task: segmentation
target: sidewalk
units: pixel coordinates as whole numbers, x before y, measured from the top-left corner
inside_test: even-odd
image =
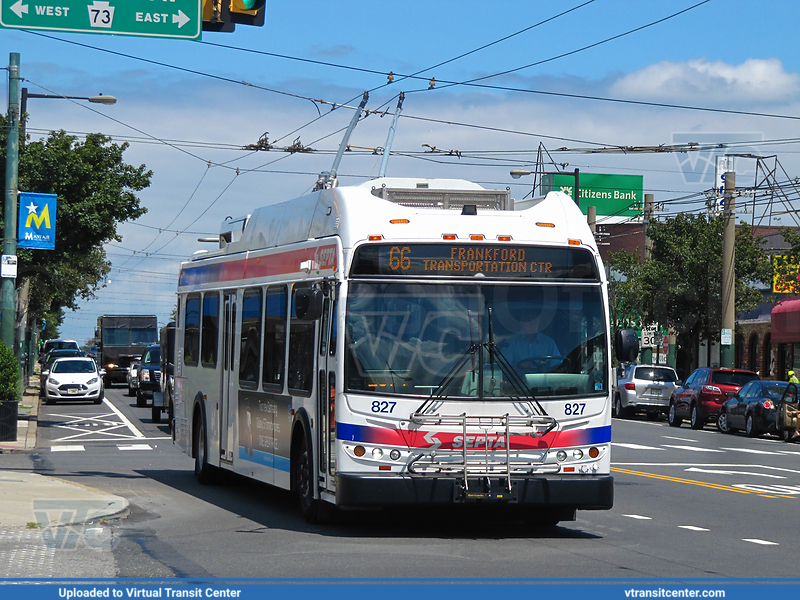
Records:
[[[32,529],[63,525],[73,525],[121,515],[127,512],[129,504],[124,498],[102,492],[96,489],[63,480],[26,471],[2,469],[2,459],[0,458],[0,530],[21,528]],[[33,451],[36,446],[38,418],[40,403],[38,392],[38,376],[33,376],[24,390],[18,413],[17,436],[16,441],[0,442],[0,457],[3,453]]]

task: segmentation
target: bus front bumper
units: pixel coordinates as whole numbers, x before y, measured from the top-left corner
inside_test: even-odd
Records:
[[[393,505],[499,503],[558,508],[565,507],[584,510],[602,510],[611,509],[613,505],[613,477],[609,475],[588,475],[572,476],[548,475],[525,477],[511,477],[512,488],[509,492],[505,479],[497,478],[470,479],[465,489],[463,478],[416,476],[393,474],[375,474],[371,475],[340,473],[336,476],[336,504],[340,507],[376,507]]]

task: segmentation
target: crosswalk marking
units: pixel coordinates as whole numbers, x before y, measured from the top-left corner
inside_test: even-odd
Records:
[[[52,446],[51,449],[52,452],[57,452],[78,451],[85,451],[85,447],[82,445],[61,445],[59,446]]]

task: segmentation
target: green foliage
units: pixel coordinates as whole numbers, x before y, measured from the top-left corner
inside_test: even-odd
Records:
[[[0,342],[0,401],[19,401],[21,397],[21,393],[19,369],[19,365],[12,352],[4,343]]]
[[[55,250],[19,249],[19,286],[25,278],[31,280],[29,312],[33,318],[47,318],[49,331],[55,331],[63,317],[63,308],[76,308],[79,299],[93,298],[96,290],[102,287],[111,265],[102,244],[122,240],[117,231],[118,224],[135,219],[146,213],[135,193],[149,187],[152,174],[144,165],[134,167],[123,162],[123,154],[129,144],[116,144],[103,134],[89,134],[83,142],[63,131],[56,131],[40,141],[20,145],[19,168],[19,190],[57,194],[58,200]],[[5,169],[6,120],[3,116],[0,120],[0,168]]]
[[[649,258],[640,264],[629,256],[623,259],[616,257],[612,264],[623,274],[627,281],[623,287],[624,301],[620,302],[621,313],[639,308],[642,325],[657,323],[674,331],[678,336],[680,345],[691,354],[702,340],[718,340],[721,328],[723,216],[680,214],[674,218],[652,224],[648,235],[653,241],[653,249]],[[753,310],[762,299],[762,293],[754,286],[758,282],[770,282],[772,274],[769,258],[763,249],[764,238],[755,236],[750,225],[742,224],[737,226],[735,242],[735,275],[736,315]]]

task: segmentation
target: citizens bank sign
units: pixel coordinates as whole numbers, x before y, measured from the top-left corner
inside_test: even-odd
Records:
[[[20,201],[18,229],[18,247],[25,248],[55,250],[56,215],[57,199],[57,194],[46,194],[27,192],[19,192]]]
[[[642,211],[643,201],[643,176],[633,175],[601,174],[579,173],[579,195],[578,200],[581,211],[586,214],[589,206],[595,206],[597,216],[636,216]],[[575,178],[573,174],[545,174],[542,178],[542,190],[545,194],[550,191],[561,191],[574,198]]]

